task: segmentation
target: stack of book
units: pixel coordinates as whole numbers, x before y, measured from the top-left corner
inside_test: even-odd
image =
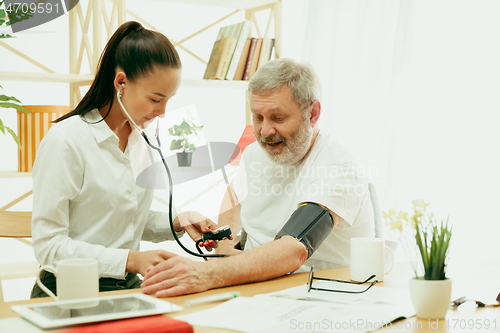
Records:
[[[250,38],[251,21],[245,21],[239,23],[223,27],[219,31],[217,38],[214,44],[206,70],[203,79],[230,80],[249,80],[258,68],[262,66],[270,60],[273,53],[274,39],[270,38]]]

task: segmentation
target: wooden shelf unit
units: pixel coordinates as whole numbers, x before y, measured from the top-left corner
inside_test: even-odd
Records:
[[[69,13],[69,60],[70,65],[69,74],[63,74],[55,73],[40,63],[3,42],[0,45],[40,68],[45,73],[19,72],[10,72],[4,71],[0,72],[1,81],[61,82],[70,84],[70,108],[74,108],[81,99],[80,87],[90,85],[94,77],[96,67],[105,43],[102,37],[105,31],[109,38],[117,27],[126,21],[127,16],[142,23],[147,29],[160,30],[126,8],[125,0],[96,0],[92,0],[84,14],[80,1]],[[181,49],[203,63],[208,62],[183,45],[188,40],[239,12],[244,11],[246,19],[252,22],[258,38],[268,37],[269,31],[274,20],[275,57],[280,59],[282,50],[281,42],[282,22],[282,0],[158,0],[164,2],[189,4],[203,6],[211,6],[235,9],[235,11],[210,24],[180,41],[176,41],[169,37],[177,48]],[[201,87],[227,89],[247,89],[248,82],[242,81],[192,80],[183,80],[182,85],[186,87]],[[255,16],[256,12],[271,10],[264,33],[262,33]],[[92,73],[81,73],[82,60],[86,54]],[[112,2],[112,9],[108,16],[104,1]],[[247,104],[246,123],[250,123],[249,108]],[[92,36],[89,32],[89,27],[92,23]],[[81,36],[78,41],[78,32]]]

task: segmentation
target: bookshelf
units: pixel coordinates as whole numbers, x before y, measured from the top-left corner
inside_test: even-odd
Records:
[[[116,28],[127,20],[136,20],[142,23],[146,28],[161,31],[134,13],[127,9],[125,0],[95,0],[90,2],[85,13],[80,1],[74,9],[68,13],[69,19],[69,74],[56,73],[35,60],[2,42],[0,45],[41,69],[42,73],[6,71],[0,71],[2,81],[60,82],[70,84],[70,107],[74,108],[81,99],[80,87],[91,85],[99,58],[106,41],[103,35],[109,38]],[[206,65],[208,59],[204,59],[192,52],[185,46],[185,42],[239,12],[244,11],[245,19],[252,22],[252,34],[259,38],[268,37],[270,28],[274,23],[275,57],[280,59],[281,53],[281,30],[282,23],[281,14],[282,0],[157,0],[161,2],[180,3],[201,6],[211,6],[234,9],[233,12],[179,41],[172,40],[167,32],[162,32],[171,39],[176,48],[182,49],[192,56]],[[240,89],[247,90],[248,81],[203,80],[182,80],[182,86],[188,88],[201,88]],[[271,10],[265,30],[261,30],[254,14],[266,10]],[[82,62],[85,56],[89,62],[92,73],[81,73]],[[249,107],[247,104],[246,124],[251,124]],[[106,12],[105,2],[113,3],[111,12]],[[88,30],[91,25],[92,31]]]

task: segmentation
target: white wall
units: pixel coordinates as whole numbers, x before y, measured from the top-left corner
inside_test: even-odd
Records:
[[[498,267],[500,263],[497,246],[500,232],[500,219],[497,213],[497,204],[500,200],[500,156],[498,149],[500,134],[498,130],[500,103],[498,92],[500,88],[500,47],[498,43],[500,24],[496,14],[500,11],[500,2],[492,0],[426,0],[406,1],[310,0],[310,4],[323,5],[321,13],[310,18],[311,22],[324,22],[314,32],[317,37],[312,44],[306,43],[305,22],[309,7],[284,17],[285,24],[295,19],[295,25],[288,25],[285,30],[295,29],[295,36],[288,35],[285,44],[290,56],[311,61],[323,78],[325,111],[322,126],[354,155],[362,165],[378,167],[379,173],[374,180],[378,188],[384,212],[391,209],[411,211],[411,200],[424,199],[439,219],[449,216],[454,228],[451,256],[451,265],[472,265],[480,263]],[[411,30],[403,30],[409,40],[406,63],[398,64],[400,50],[395,47],[396,29],[391,30],[387,27],[402,4],[412,4],[411,14],[402,21],[412,20]],[[396,64],[401,71],[397,77],[391,73]],[[296,0],[296,9],[308,2]]]

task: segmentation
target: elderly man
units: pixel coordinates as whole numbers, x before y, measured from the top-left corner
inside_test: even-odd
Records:
[[[255,73],[249,84],[249,99],[253,120],[254,132],[257,142],[248,146],[244,152],[238,173],[224,196],[218,225],[230,225],[234,235],[243,228],[246,240],[242,251],[236,249],[231,241],[220,241],[218,252],[236,255],[204,262],[196,262],[175,255],[149,270],[142,285],[144,293],[165,297],[202,291],[219,287],[266,280],[299,270],[308,270],[313,263],[317,269],[329,269],[349,266],[349,250],[351,237],[374,236],[373,212],[366,183],[349,154],[320,130],[317,123],[321,112],[319,79],[311,67],[288,59],[280,59],[269,62]],[[335,125],[329,125],[328,131],[334,131]]]

